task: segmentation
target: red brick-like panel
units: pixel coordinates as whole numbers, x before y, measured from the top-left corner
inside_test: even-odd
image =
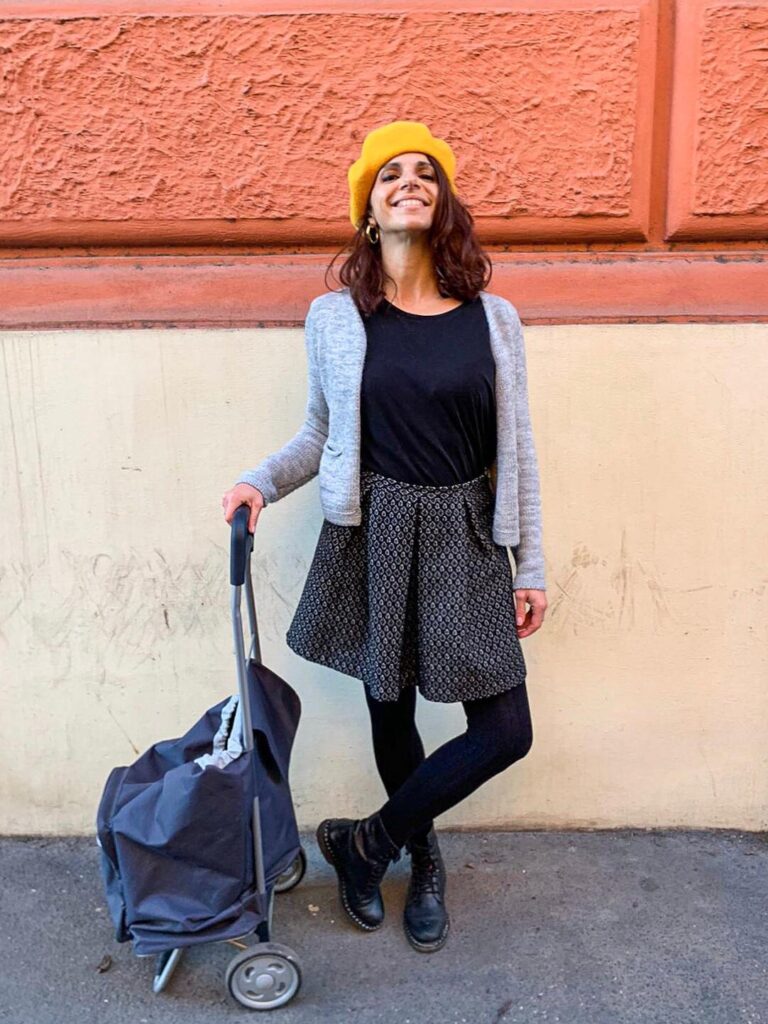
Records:
[[[513,3],[443,9],[438,5],[403,5],[289,13],[161,14],[7,18],[0,22],[0,138],[0,244],[18,249],[28,245],[308,245],[343,241],[352,232],[347,213],[346,171],[368,129],[396,117],[423,120],[454,146],[458,159],[458,186],[477,218],[484,241],[643,239],[647,236],[650,156],[657,10],[653,0],[613,0],[592,6],[571,2]]]
[[[677,5],[674,94],[670,140],[670,164],[667,238],[672,240],[761,239],[768,237],[768,4],[763,0],[747,0],[738,4],[714,3],[710,0],[688,0]]]

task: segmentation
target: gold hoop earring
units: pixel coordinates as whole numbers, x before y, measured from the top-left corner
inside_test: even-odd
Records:
[[[364,232],[370,244],[374,245],[378,243],[380,235],[377,225],[369,222],[366,227]],[[375,233],[375,237],[371,236],[373,231]]]

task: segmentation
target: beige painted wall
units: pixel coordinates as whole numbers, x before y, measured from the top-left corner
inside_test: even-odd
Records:
[[[759,829],[768,827],[767,537],[768,325],[660,325],[543,327],[526,329],[532,412],[540,460],[550,608],[543,630],[525,642],[535,739],[531,753],[438,820],[438,827],[722,826]],[[2,335],[5,398],[0,407],[2,456],[0,586],[0,669],[2,676],[0,831],[7,833],[89,833],[106,773],[161,738],[180,734],[204,709],[236,689],[229,623],[228,542],[219,499],[241,470],[277,448],[298,428],[304,410],[304,347],[300,330],[7,332]],[[385,799],[373,762],[361,683],[296,657],[283,642],[322,523],[315,480],[264,511],[256,535],[254,578],[265,661],[298,688],[304,708],[291,777],[300,827],[313,827],[323,816],[368,814]],[[417,715],[428,751],[463,729],[462,707],[421,702]]]

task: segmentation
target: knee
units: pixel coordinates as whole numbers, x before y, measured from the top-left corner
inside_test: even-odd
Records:
[[[492,774],[496,774],[504,770],[527,755],[531,749],[533,740],[532,726],[529,717],[522,721],[514,717],[509,719],[503,716],[497,720],[496,725],[491,735],[486,737],[483,745],[485,758]]]
[[[532,729],[529,721],[523,726],[510,730],[500,729],[493,760],[499,771],[503,770],[525,757],[531,749],[533,740]]]

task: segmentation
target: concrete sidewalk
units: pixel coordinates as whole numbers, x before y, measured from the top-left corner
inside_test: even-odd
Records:
[[[283,1024],[355,1021],[361,1024],[516,1024],[545,1021],[566,1024],[768,1024],[768,835],[752,833],[620,830],[592,832],[439,833],[447,867],[452,931],[446,946],[435,954],[417,953],[405,942],[400,921],[408,870],[407,856],[391,867],[382,886],[388,919],[381,930],[367,934],[355,928],[340,911],[334,874],[319,854],[313,834],[301,836],[310,862],[302,884],[276,898],[273,939],[291,946],[302,960],[304,984],[292,1003],[271,1013]],[[128,944],[116,944],[103,899],[95,841],[87,839],[0,839],[0,1021],[16,1024],[156,1024],[193,1024],[247,1019],[250,1013],[233,1002],[224,989],[224,969],[235,949],[221,942],[186,952],[165,994],[152,995],[153,960],[136,958]],[[107,953],[113,965],[102,974],[96,969]]]

